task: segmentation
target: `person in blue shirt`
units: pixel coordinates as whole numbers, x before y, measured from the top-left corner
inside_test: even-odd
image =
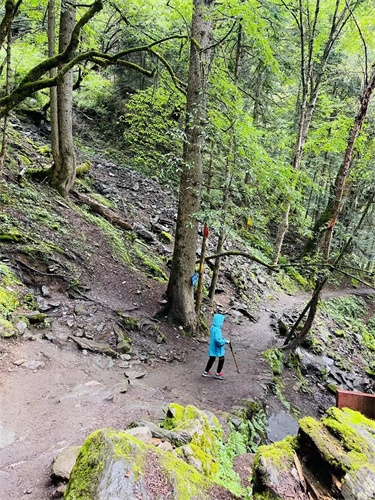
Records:
[[[212,326],[210,328],[210,343],[208,352],[209,358],[205,370],[202,374],[203,377],[212,377],[210,370],[212,367],[217,356],[218,359],[218,364],[216,373],[214,374],[214,378],[221,380],[225,379],[222,371],[224,363],[225,349],[225,345],[230,343],[230,341],[222,337],[222,326],[225,319],[225,316],[221,314],[215,314],[213,318]]]

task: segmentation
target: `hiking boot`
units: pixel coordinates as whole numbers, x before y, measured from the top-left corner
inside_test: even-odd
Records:
[[[205,370],[202,374],[203,377],[212,377],[212,376],[211,372],[207,372]]]
[[[214,376],[215,379],[223,380],[224,379],[224,375],[223,372],[219,372],[221,373],[216,373]]]

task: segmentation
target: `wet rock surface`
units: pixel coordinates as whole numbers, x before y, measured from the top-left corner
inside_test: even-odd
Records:
[[[370,500],[374,498],[375,490],[375,474],[374,470],[375,456],[375,423],[358,413],[348,409],[330,408],[325,416],[319,421],[307,416],[299,422],[298,441],[288,438],[273,445],[260,447],[256,456],[254,498],[264,498],[265,494],[273,495],[282,500],[290,498],[304,499],[315,498],[354,500]]]

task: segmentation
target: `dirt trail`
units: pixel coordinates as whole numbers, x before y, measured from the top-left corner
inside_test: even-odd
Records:
[[[266,385],[270,380],[270,372],[261,353],[270,345],[273,335],[270,325],[270,315],[273,310],[277,314],[293,307],[299,299],[285,296],[281,299],[274,299],[269,306],[261,311],[260,318],[256,324],[247,322],[239,326],[232,324],[230,319],[225,325],[223,334],[232,339],[241,373],[237,374],[229,351],[227,355],[225,369],[226,377],[224,381],[202,378],[201,373],[207,359],[207,344],[191,341],[191,353],[184,362],[159,363],[154,367],[134,365],[133,369],[145,371],[143,379],[132,379],[127,393],[121,395],[119,388],[124,386],[125,379],[121,361],[93,354],[85,355],[77,350],[75,346],[62,350],[55,345],[41,338],[41,333],[34,342],[26,341],[6,344],[0,368],[0,434],[9,444],[0,450],[0,500],[46,500],[51,498],[53,488],[50,484],[51,463],[60,450],[71,445],[80,445],[88,434],[94,430],[103,427],[123,428],[131,422],[144,416],[161,417],[163,408],[172,401],[184,404],[194,404],[202,408],[228,410],[243,398],[264,396]],[[44,363],[39,369],[30,369],[13,364],[22,360],[37,361]]]

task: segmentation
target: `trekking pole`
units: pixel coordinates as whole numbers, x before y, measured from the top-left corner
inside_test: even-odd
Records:
[[[240,373],[237,362],[234,351],[233,350],[232,344],[230,341],[229,346],[232,353],[236,368],[237,372]]]

